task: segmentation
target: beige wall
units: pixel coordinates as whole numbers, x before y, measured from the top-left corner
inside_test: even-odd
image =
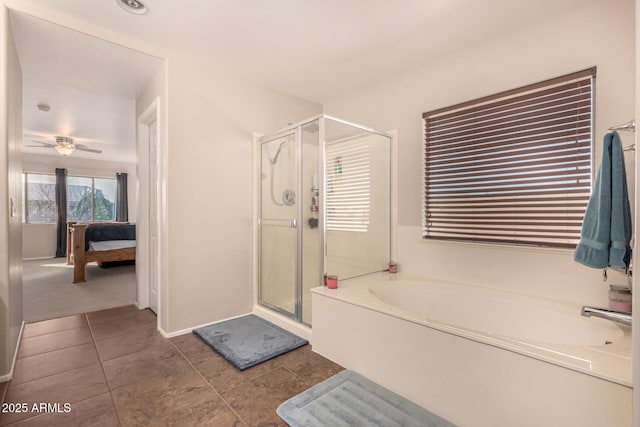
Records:
[[[252,176],[252,133],[268,134],[287,125],[320,113],[320,105],[289,96],[218,72],[213,68],[189,58],[171,56],[168,65],[168,129],[167,174],[168,236],[162,247],[168,251],[168,332],[179,330],[248,312],[252,310]]]
[[[56,224],[22,224],[22,254],[23,260],[42,258],[51,258],[55,257],[57,241]]]
[[[606,304],[607,287],[602,285],[601,272],[584,267],[572,262],[572,251],[550,251],[481,245],[422,242],[420,236],[421,214],[422,136],[421,113],[597,65],[596,96],[596,161],[599,162],[601,140],[608,127],[631,119],[635,116],[634,103],[635,70],[634,9],[633,0],[614,0],[607,2],[595,2],[565,15],[557,16],[488,41],[480,43],[367,89],[324,105],[326,113],[382,130],[399,129],[398,153],[399,157],[398,208],[400,231],[399,263],[401,271],[414,275],[434,277],[523,291],[585,303]],[[632,156],[627,156],[628,177],[634,177],[635,166]],[[633,143],[634,134],[624,134],[624,144]],[[634,194],[635,182],[630,178],[630,194]]]
[[[22,131],[21,113],[22,107],[22,77],[6,8],[0,11],[0,77],[0,100],[3,112],[0,116],[0,283],[0,343],[1,347],[0,358],[0,380],[5,381],[10,373],[22,324],[22,281],[21,258],[22,247],[21,238],[21,213],[19,208],[21,159],[20,154],[20,146]]]

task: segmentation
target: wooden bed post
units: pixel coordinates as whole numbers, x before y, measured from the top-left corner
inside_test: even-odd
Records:
[[[67,225],[66,246],[66,261],[67,265],[71,265],[73,261],[72,260],[72,252],[73,238],[72,231],[73,225],[77,222],[75,221],[67,221]]]
[[[85,233],[87,224],[76,224],[72,227],[73,231],[72,243],[73,241],[73,262],[74,268],[73,283],[85,282],[85,266],[86,262],[85,257]]]

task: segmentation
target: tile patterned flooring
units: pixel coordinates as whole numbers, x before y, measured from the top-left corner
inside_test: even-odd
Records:
[[[342,367],[312,352],[309,345],[305,346],[244,371],[238,371],[192,333],[165,340],[156,330],[156,318],[152,312],[127,306],[67,317],[29,324],[25,327],[13,378],[9,383],[0,384],[0,396],[5,395],[4,403],[26,403],[31,410],[33,403],[60,403],[59,412],[13,412],[0,414],[0,426],[76,426],[85,425],[108,426],[174,425],[185,426],[201,425],[214,426],[286,426],[274,411],[280,403],[340,371]],[[64,412],[64,403],[71,404],[71,412]]]

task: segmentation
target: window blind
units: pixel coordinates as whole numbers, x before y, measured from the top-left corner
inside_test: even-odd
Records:
[[[582,221],[591,190],[592,166],[593,91],[595,72],[594,68],[543,82],[423,114],[425,142],[424,159],[423,238],[560,247],[575,247],[579,239]]]
[[[327,164],[326,174],[327,180],[326,219],[327,230],[342,231],[350,231],[367,232],[370,219],[370,177],[371,169],[369,144],[362,140],[353,140],[332,143],[328,143],[326,148]]]

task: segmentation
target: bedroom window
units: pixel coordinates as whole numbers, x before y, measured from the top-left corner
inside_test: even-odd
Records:
[[[67,176],[67,220],[74,221],[115,221],[116,179],[107,178]],[[55,175],[46,174],[22,173],[22,181],[24,194],[22,210],[24,222],[33,224],[56,223],[57,215],[55,196]]]
[[[116,180],[102,178],[69,176],[67,179],[67,219],[71,221],[111,221],[115,220],[115,212]]]
[[[424,156],[423,239],[431,239],[573,248],[578,243],[582,221],[591,190],[593,133],[593,90],[595,78],[595,68],[423,114],[425,131]]]
[[[23,191],[24,193],[22,211],[22,217],[24,222],[37,224],[46,223],[56,223],[57,215],[55,197],[55,175],[23,173],[22,178]]]

